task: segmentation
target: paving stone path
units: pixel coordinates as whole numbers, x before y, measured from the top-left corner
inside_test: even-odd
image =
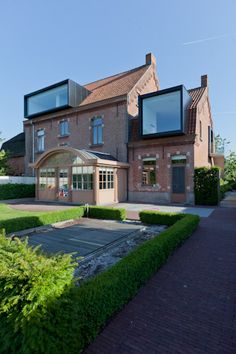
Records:
[[[152,353],[217,354],[236,354],[236,208],[218,208],[207,218],[203,218],[198,229],[184,245],[176,251],[165,266],[142,288],[134,299],[114,318],[84,353],[88,354],[97,353],[102,354],[125,353]]]

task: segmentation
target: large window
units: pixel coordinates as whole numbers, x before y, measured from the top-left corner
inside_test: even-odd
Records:
[[[53,168],[43,168],[39,170],[39,183],[40,189],[44,189],[48,188],[50,189],[55,187],[55,169]]]
[[[188,107],[191,101],[191,99],[186,89],[182,86],[178,86],[178,87],[170,89],[159,91],[155,93],[145,95],[141,97],[141,126],[142,136],[159,135],[164,135],[176,133],[180,133],[184,132],[185,119],[187,112]]]
[[[63,85],[53,88],[31,96],[26,98],[26,115],[29,116],[40,113],[68,105],[68,86],[67,84],[63,84]]]
[[[113,189],[114,187],[114,170],[111,168],[100,168],[99,171],[99,189]]]
[[[59,125],[60,129],[60,136],[65,136],[69,135],[69,124],[67,120],[62,120],[64,121],[60,121]]]
[[[148,186],[155,186],[156,184],[156,159],[152,158],[145,158],[147,159],[143,159],[142,179],[142,184]]]
[[[74,190],[92,190],[93,188],[93,167],[91,166],[82,166],[80,167],[73,167],[72,169],[73,189]]]
[[[103,143],[103,119],[100,117],[94,117],[92,120],[92,144],[94,145],[98,145]]]
[[[37,131],[36,135],[37,139],[36,143],[37,148],[37,152],[43,152],[45,148],[45,134],[44,129],[41,129]]]

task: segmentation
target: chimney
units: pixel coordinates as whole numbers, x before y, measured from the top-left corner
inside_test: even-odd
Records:
[[[151,53],[147,53],[149,54],[146,54],[146,65],[154,65],[152,66],[156,67],[156,60],[155,56]]]
[[[201,78],[201,87],[208,87],[208,76],[206,75],[202,75]]]

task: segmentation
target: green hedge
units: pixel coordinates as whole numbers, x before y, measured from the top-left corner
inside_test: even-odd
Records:
[[[112,316],[134,297],[138,290],[167,260],[174,250],[184,242],[198,226],[199,216],[186,215],[157,237],[144,243],[115,265],[91,280],[84,283],[79,287],[72,286],[59,297],[53,298],[45,296],[41,312],[39,307],[28,316],[23,317],[23,321],[15,321],[21,316],[15,306],[5,309],[0,316],[0,336],[5,343],[0,347],[0,352],[27,354],[33,353],[37,354],[42,353],[67,354],[69,349],[70,354],[79,353],[92,341]],[[11,287],[11,277],[14,277],[14,270],[11,266],[12,272],[8,272],[10,281],[1,285],[9,285],[7,298],[13,298],[22,290],[18,288]],[[27,297],[31,309],[33,298]],[[41,284],[44,288],[43,276]]]
[[[23,198],[28,198],[35,197],[35,184],[4,184],[0,185],[0,200],[14,199]]]
[[[220,199],[219,182],[219,168],[217,167],[213,167],[209,168],[205,167],[200,167],[202,168],[195,168],[194,175],[194,184],[195,200],[195,204],[200,205],[216,205],[218,204]]]
[[[101,207],[98,206],[90,206],[88,216],[92,218],[105,219],[121,220],[121,221],[126,219],[126,210],[122,208]]]
[[[171,226],[172,225],[179,220],[186,216],[186,214],[177,213],[173,213],[154,211],[148,211],[144,210],[146,211],[142,211],[139,213],[139,217],[142,222],[148,224],[154,224]]]
[[[50,224],[71,219],[78,219],[84,215],[84,207],[76,207],[70,209],[58,211],[50,212],[42,214],[35,216],[28,216],[20,217],[4,220],[0,220],[0,229],[5,229],[7,234],[18,231],[36,227]]]

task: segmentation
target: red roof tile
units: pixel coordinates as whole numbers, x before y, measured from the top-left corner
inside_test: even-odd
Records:
[[[122,73],[106,78],[84,85],[84,87],[92,92],[84,99],[80,105],[81,106],[108,99],[128,94],[145,72],[150,66],[149,65],[145,65],[136,68],[132,70]]]

